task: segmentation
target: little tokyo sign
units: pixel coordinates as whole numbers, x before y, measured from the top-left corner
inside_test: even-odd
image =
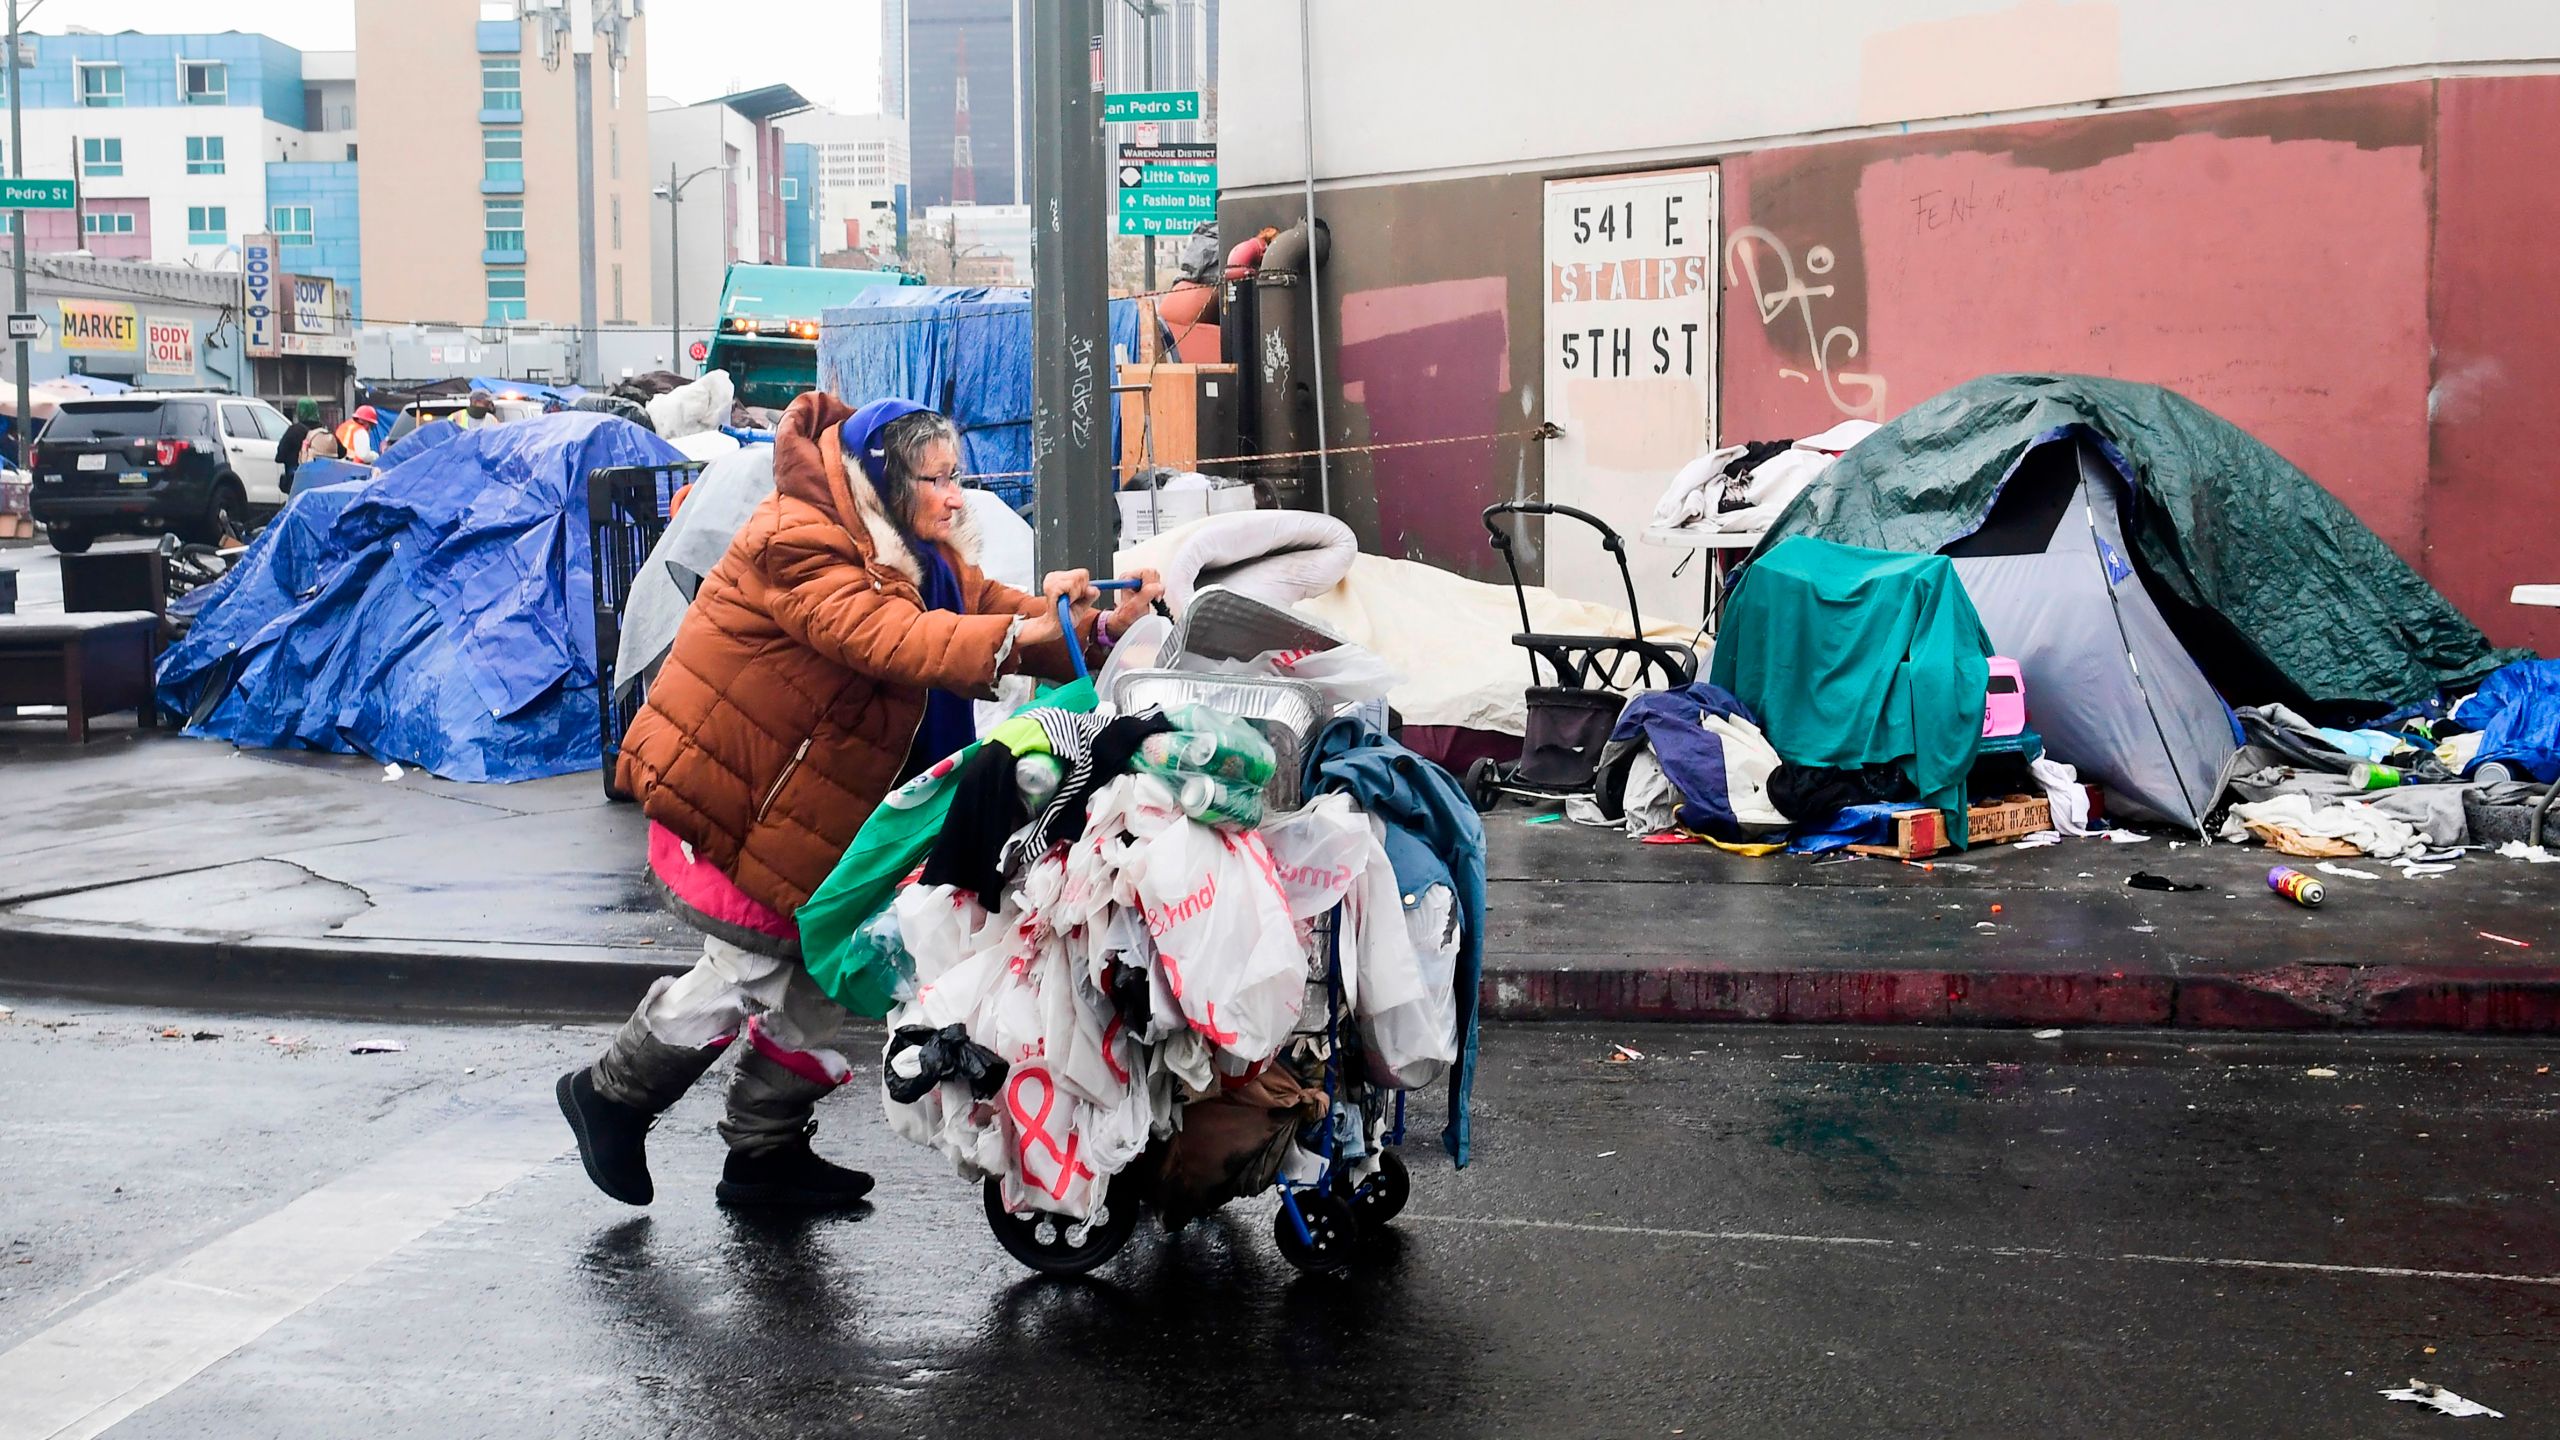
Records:
[[[1119,233],[1126,235],[1188,235],[1198,224],[1216,220],[1218,183],[1215,144],[1193,144],[1148,146],[1124,144],[1119,147]]]

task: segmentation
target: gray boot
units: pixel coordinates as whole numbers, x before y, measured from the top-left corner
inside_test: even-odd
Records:
[[[576,1138],[584,1167],[591,1181],[608,1196],[632,1205],[647,1205],[655,1196],[647,1165],[644,1137],[658,1115],[671,1106],[721,1055],[719,1047],[678,1047],[653,1038],[641,1014],[630,1016],[594,1065],[562,1075],[556,1086],[557,1100]]]
[[[837,1087],[833,1083],[800,1076],[763,1052],[751,1050],[740,1062],[729,1087],[727,1113],[718,1128],[731,1149],[716,1196],[725,1205],[827,1210],[850,1208],[873,1187],[868,1174],[835,1165],[814,1155],[808,1142],[816,1127],[812,1115],[817,1102]]]

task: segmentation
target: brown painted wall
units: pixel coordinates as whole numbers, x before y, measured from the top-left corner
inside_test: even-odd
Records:
[[[2512,584],[2560,581],[2560,519],[2540,470],[2560,448],[2560,347],[2551,318],[2560,287],[2560,177],[2536,158],[2560,125],[2560,75],[2425,82],[1722,156],[1726,287],[1720,319],[1722,433],[1730,440],[1811,433],[1849,414],[1888,419],[1963,379],[1998,370],[2070,370],[2146,381],[2174,388],[2248,429],[2333,491],[2499,641],[2560,651],[2560,615],[2506,604]],[[1325,278],[1328,376],[1337,388],[1334,443],[1351,445],[1526,428],[1540,419],[1542,173],[1328,191],[1320,202],[1337,242]],[[1353,457],[1335,467],[1337,508],[1371,547],[1493,577],[1476,510],[1494,498],[1542,493],[1535,443],[1503,440]],[[1228,204],[1225,233],[1295,218],[1294,199]]]
[[[2560,486],[2551,473],[2560,463],[2560,177],[2548,160],[2551,137],[2560,134],[2560,77],[2450,79],[2440,85],[2436,122],[2435,227],[2431,293],[2435,371],[2426,409],[2431,446],[2424,567],[2441,590],[2501,643],[2529,645],[2545,655],[2560,655],[2560,611],[2513,607],[2507,595],[2517,583],[2560,583]]]
[[[1541,423],[1541,176],[1519,175],[1324,193],[1318,207],[1336,241],[1321,279],[1332,445],[1357,446],[1499,434],[1513,437],[1337,457],[1331,471],[1336,513],[1353,526],[1366,550],[1428,561],[1481,579],[1503,578],[1479,518],[1483,506],[1505,498],[1537,498],[1544,490],[1536,442],[1516,437]],[[1222,205],[1222,234],[1244,236],[1263,225],[1290,226],[1301,213],[1295,200],[1262,200]]]

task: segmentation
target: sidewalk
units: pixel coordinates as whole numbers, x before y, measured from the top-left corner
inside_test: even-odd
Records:
[[[2072,842],[2037,850],[1982,849],[1920,867],[1879,860],[1743,859],[1699,846],[1640,846],[1614,833],[1524,822],[1531,812],[1510,806],[1488,820],[1491,884],[1485,996],[1490,1016],[1531,1019],[2560,1031],[2560,870],[2474,855],[2444,878],[2412,881],[2369,861],[2377,880],[2326,877],[2331,903],[2306,912],[2265,890],[2269,853],[2256,847]],[[0,726],[0,990],[180,1004],[392,1014],[605,1018],[624,1012],[654,976],[689,964],[692,938],[660,912],[639,866],[644,825],[634,806],[606,803],[592,773],[515,786],[453,784],[347,757],[264,752],[109,727],[82,752],[37,719]],[[2210,885],[2203,893],[2158,893],[2124,887],[2137,868]]]

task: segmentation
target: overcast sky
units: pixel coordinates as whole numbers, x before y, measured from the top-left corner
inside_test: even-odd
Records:
[[[649,0],[645,10],[649,45],[648,92],[690,102],[769,83],[789,83],[818,104],[855,114],[878,109],[879,0]],[[300,49],[349,49],[353,43],[352,0],[41,0],[25,27],[37,33],[59,33],[72,24],[109,32],[130,29],[156,32],[257,31]]]

